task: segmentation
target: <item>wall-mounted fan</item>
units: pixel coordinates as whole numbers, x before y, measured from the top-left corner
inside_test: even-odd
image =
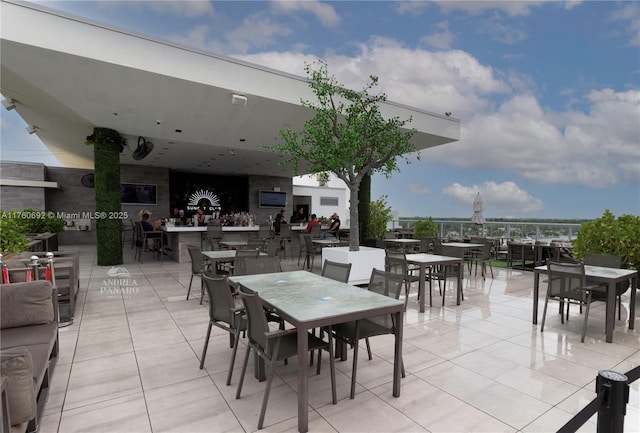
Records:
[[[95,187],[95,178],[94,173],[90,173],[83,175],[81,178],[81,184],[86,187],[93,188]]]
[[[140,160],[144,158],[152,151],[154,146],[152,142],[147,140],[143,137],[138,137],[138,144],[137,148],[133,152],[132,156],[134,160]]]

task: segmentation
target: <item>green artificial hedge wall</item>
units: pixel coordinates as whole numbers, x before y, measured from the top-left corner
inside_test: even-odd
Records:
[[[106,128],[95,128],[92,136],[88,137],[88,143],[93,142],[94,148],[95,176],[96,231],[97,243],[97,263],[101,266],[111,266],[123,263],[122,244],[122,222],[118,217],[121,209],[120,172],[120,152],[126,144],[124,140],[117,131]]]
[[[359,204],[358,202],[359,223],[360,237],[361,243],[366,240],[366,235],[369,224],[371,200],[371,174],[369,173],[364,176],[361,182],[358,195]]]

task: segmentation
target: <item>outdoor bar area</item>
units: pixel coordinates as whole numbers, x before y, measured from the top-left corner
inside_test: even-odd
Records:
[[[570,431],[615,433],[640,431],[640,331],[636,328],[638,271],[626,256],[586,252],[571,238],[530,239],[500,228],[490,233],[478,194],[468,223],[426,220],[382,222],[380,234],[366,237],[356,230],[361,220],[350,221],[349,186],[295,184],[294,171],[320,179],[304,161],[294,168],[281,152],[265,149],[279,140],[281,129],[302,129],[312,114],[300,101],[314,96],[306,80],[267,68],[108,27],[32,5],[2,0],[2,92],[29,123],[41,122],[33,131],[56,152],[62,166],[0,160],[1,253],[0,318],[2,433],[133,432],[419,432],[524,432]],[[384,117],[412,118],[411,148],[421,150],[460,141],[460,120],[384,100],[379,108]]]

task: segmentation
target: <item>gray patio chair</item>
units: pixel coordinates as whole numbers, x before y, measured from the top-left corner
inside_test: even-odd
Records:
[[[611,268],[616,268],[620,269],[622,265],[620,255],[612,255],[598,254],[587,252],[584,261],[585,265],[590,265]],[[622,305],[621,300],[622,296],[628,289],[630,285],[629,280],[616,284],[616,291],[617,303],[616,307],[618,311],[618,320],[621,320],[621,309]],[[606,288],[605,286],[601,292],[594,292],[594,296],[601,300],[606,300]],[[594,283],[587,279],[587,284],[592,284]]]
[[[233,265],[225,265],[231,274],[236,275],[248,275],[246,268],[245,263],[245,258],[255,258],[259,256],[260,252],[258,249],[236,249],[235,259],[233,261]]]
[[[385,271],[400,275],[402,277],[405,288],[405,309],[407,308],[411,284],[415,282],[419,282],[419,267],[409,265],[406,258],[406,253],[401,250],[385,249]]]
[[[204,283],[202,279],[202,276],[205,270],[205,264],[200,247],[192,245],[188,245],[187,247],[191,260],[191,269],[192,271],[186,299],[187,301],[189,298],[191,289],[194,276],[200,277],[201,281],[201,293],[200,304],[202,304],[204,297],[205,290]]]
[[[240,398],[251,350],[268,365],[268,372],[263,399],[258,422],[258,429],[262,429],[266,412],[272,382],[277,362],[295,356],[297,352],[297,338],[307,338],[309,351],[325,349],[329,352],[332,394],[332,403],[337,404],[334,358],[331,333],[329,336],[329,342],[325,341],[308,333],[300,336],[294,329],[282,330],[271,330],[264,313],[264,308],[258,293],[245,293],[241,289],[239,293],[244,305],[248,322],[248,342],[236,395],[236,399]],[[321,362],[317,364],[317,375],[321,370]]]
[[[486,267],[488,263],[491,273],[491,277],[494,278],[494,276],[491,261],[492,253],[493,241],[485,239],[481,242],[484,244],[482,248],[478,250],[474,250],[470,255],[466,256],[465,260],[466,260],[469,266],[469,270],[470,274],[473,266],[475,263],[475,275],[477,275],[477,271],[478,263],[482,264],[481,265],[481,273],[483,280],[486,279]]]
[[[243,319],[244,308],[241,301],[235,295],[230,287],[226,276],[216,275],[205,271],[202,276],[209,300],[209,321],[199,368],[203,369],[213,325],[229,333],[232,352],[227,378],[226,385],[230,385],[241,331],[246,330],[246,324]]]
[[[210,245],[211,250],[216,250],[220,249],[220,242],[222,239],[222,225],[218,224],[207,224],[206,238]]]
[[[350,399],[354,399],[358,356],[358,350],[359,340],[365,339],[369,360],[372,360],[372,355],[368,338],[380,335],[395,334],[395,323],[393,315],[384,315],[371,318],[344,323],[333,326],[333,330],[335,338],[340,341],[348,344],[353,347],[353,358]],[[373,269],[369,283],[368,290],[382,295],[398,299],[400,295],[404,281],[401,275],[396,274]],[[346,353],[342,350],[341,358],[346,360]],[[402,368],[402,376],[405,377],[404,365]]]
[[[426,277],[429,281],[430,285],[430,293],[432,281],[438,281],[439,289],[441,290],[442,300],[442,306],[444,306],[447,282],[448,278],[454,277],[457,278],[459,270],[458,270],[457,266],[451,265],[433,267],[429,269]],[[455,247],[447,246],[445,243],[435,249],[439,252],[435,254],[451,257],[454,257],[462,259],[464,264],[464,249]],[[464,293],[461,291],[462,300],[464,300]]]
[[[585,310],[581,338],[581,342],[584,342],[588,317],[591,303],[598,300],[592,296],[593,292],[603,288],[603,284],[591,285],[587,284],[584,267],[583,263],[575,263],[547,261],[548,273],[548,285],[543,312],[541,327],[541,332],[543,332],[545,323],[548,303],[549,299],[554,299],[560,302],[561,323],[564,323],[564,314],[563,307],[566,302],[566,317],[567,321],[569,317],[569,308],[572,303],[587,307]]]
[[[307,265],[308,270],[313,270],[313,267],[316,253],[321,252],[321,247],[313,245],[313,239],[311,234],[305,234],[301,236],[303,240],[304,246],[305,244],[304,253],[305,259],[303,263],[303,269]],[[303,254],[302,248],[300,254]]]
[[[248,257],[244,259],[244,263],[245,269],[247,275],[269,273],[282,272],[280,260],[278,256],[271,257],[265,256],[258,257]]]
[[[345,283],[348,283],[349,278],[352,265],[351,263],[346,264],[325,260],[323,264],[321,275],[328,278]]]

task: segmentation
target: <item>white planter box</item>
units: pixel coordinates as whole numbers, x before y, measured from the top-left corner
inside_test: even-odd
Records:
[[[352,267],[350,273],[349,284],[367,284],[370,279],[371,273],[374,268],[381,270],[385,269],[385,249],[360,246],[360,251],[349,251],[349,247],[328,247],[322,249],[322,263],[325,259],[340,263],[351,263]]]

